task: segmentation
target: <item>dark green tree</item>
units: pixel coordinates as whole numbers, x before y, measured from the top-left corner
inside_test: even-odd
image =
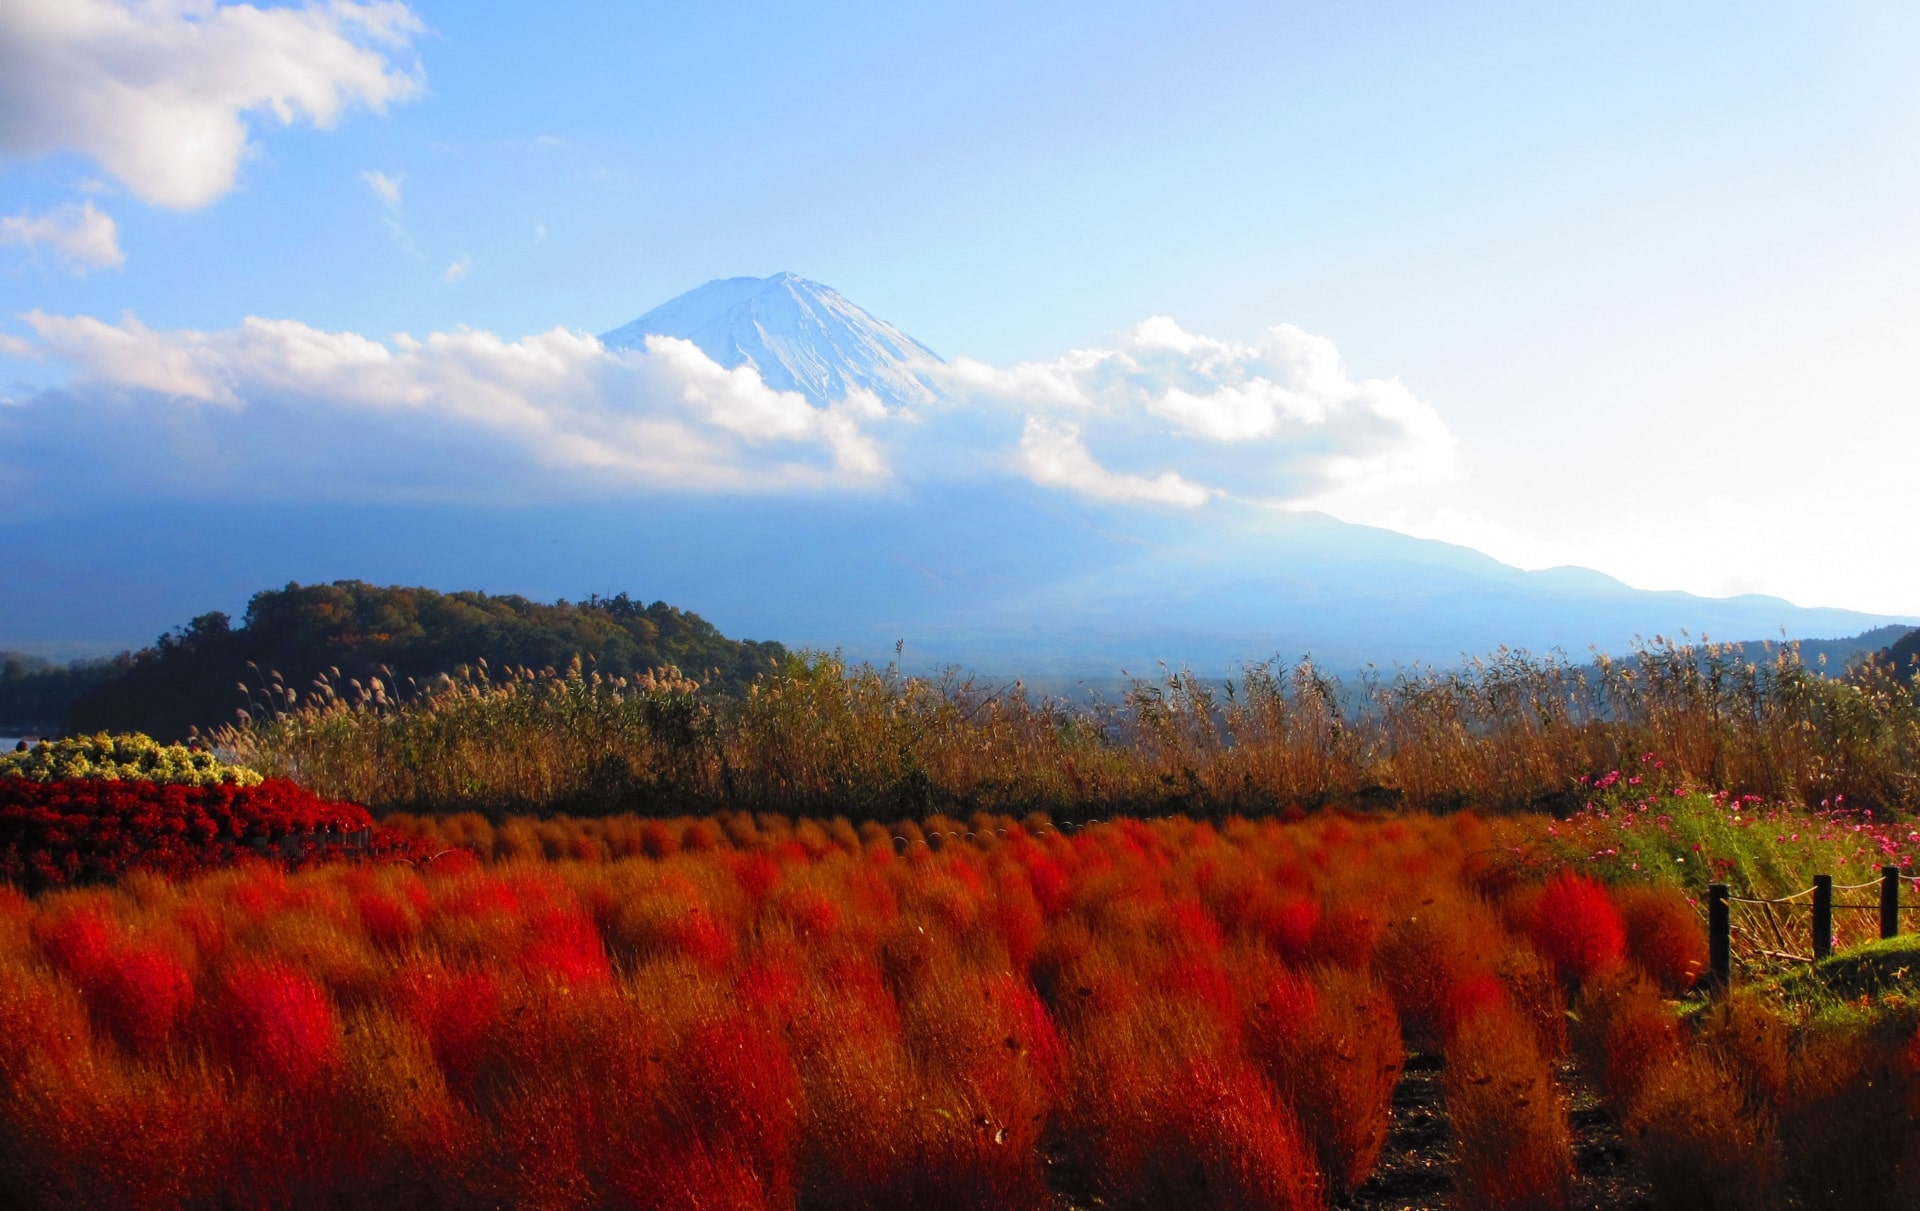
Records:
[[[74,699],[64,721],[69,731],[139,730],[167,740],[229,721],[250,702],[264,703],[276,684],[304,696],[323,672],[338,683],[380,675],[403,689],[408,678],[424,681],[483,660],[490,669],[563,667],[576,655],[606,676],[627,676],[671,664],[722,693],[738,692],[785,651],[778,643],[731,640],[697,615],[657,601],[644,607],[625,593],[579,604],[534,602],[519,596],[370,585],[356,580],[320,585],[292,585],[254,595],[238,628],[222,613],[203,614],[127,659],[123,668]]]

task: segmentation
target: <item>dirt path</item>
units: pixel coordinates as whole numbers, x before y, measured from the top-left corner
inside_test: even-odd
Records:
[[[1612,1111],[1602,1103],[1595,1084],[1570,1059],[1562,1061],[1557,1074],[1562,1087],[1570,1096],[1569,1124],[1572,1136],[1575,1177],[1571,1206],[1579,1211],[1651,1211],[1653,1204],[1650,1187],[1634,1161]]]
[[[1393,1097],[1389,1139],[1373,1176],[1343,1205],[1359,1211],[1441,1211],[1452,1208],[1454,1139],[1443,1098],[1443,1060],[1435,1054],[1411,1053]],[[1560,1065],[1557,1075],[1570,1100],[1569,1115],[1575,1173],[1571,1207],[1583,1211],[1643,1211],[1652,1207],[1651,1197],[1611,1113],[1601,1103],[1594,1087],[1569,1059]]]
[[[1393,1095],[1389,1136],[1373,1175],[1352,1196],[1344,1206],[1385,1211],[1416,1211],[1447,1207],[1453,1190],[1453,1132],[1445,1110],[1442,1082],[1444,1063],[1438,1055],[1423,1053],[1409,1054]]]

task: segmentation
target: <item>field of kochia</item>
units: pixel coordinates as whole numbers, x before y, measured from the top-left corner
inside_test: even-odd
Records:
[[[484,860],[461,848],[423,864],[336,862],[291,872],[261,861],[179,878],[136,872],[109,886],[0,895],[0,1194],[9,1206],[280,1206],[780,1208],[1323,1207],[1365,1183],[1389,1131],[1389,1100],[1409,1050],[1442,1056],[1457,1207],[1566,1207],[1573,1184],[1563,1056],[1603,1089],[1660,1204],[1671,1206],[1917,1206],[1915,1021],[1897,996],[1853,1013],[1738,994],[1684,1020],[1675,1007],[1707,959],[1698,911],[1676,881],[1629,878],[1623,852],[1654,860],[1696,852],[1684,815],[1727,821],[1722,800],[1672,795],[1659,826],[1627,800],[1575,822],[1472,817],[1116,820],[1075,829],[993,816],[889,826],[753,817],[543,823],[549,853]],[[1824,823],[1827,865],[1858,837],[1829,815]],[[414,820],[422,834],[478,825]]]
[[[1087,710],[990,687],[793,656],[729,699],[673,671],[609,679],[585,669],[469,671],[419,687],[266,684],[271,701],[195,750],[100,734],[0,757],[0,1206],[19,1207],[1046,1208],[1584,1207],[1620,1197],[1685,1208],[1920,1207],[1920,950],[1850,904],[1834,919],[1839,955],[1811,968],[1802,900],[1740,906],[1730,996],[1702,990],[1709,881],[1753,902],[1800,895],[1817,873],[1856,889],[1920,853],[1920,687],[1889,668],[1826,678],[1785,648],[1764,665],[1723,650],[1658,645],[1594,672],[1509,652],[1452,674],[1402,674],[1357,696],[1310,666],[1256,666],[1220,688],[1179,673]],[[1446,1127],[1429,1147],[1404,1129],[1429,1111]],[[1397,1181],[1423,1164],[1441,1176],[1411,1196]],[[1626,1158],[1596,1177],[1594,1148]]]

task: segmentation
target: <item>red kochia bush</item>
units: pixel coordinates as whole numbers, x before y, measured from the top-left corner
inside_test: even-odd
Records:
[[[1563,874],[1549,881],[1538,899],[1532,922],[1533,939],[1540,952],[1554,963],[1564,978],[1582,983],[1620,966],[1625,956],[1626,925],[1604,886],[1596,880],[1576,874]]]
[[[710,1152],[734,1159],[757,1178],[767,1206],[793,1205],[803,1091],[789,1051],[778,1032],[744,1013],[695,1025],[676,1054],[674,1066],[686,1119],[680,1126],[700,1136]]]
[[[340,1026],[325,990],[310,976],[281,962],[248,960],[225,971],[213,1010],[213,1034],[235,1067],[254,1073],[283,1089],[300,1089],[309,1085],[338,1059],[341,1042]]]
[[[116,919],[93,906],[85,906],[53,916],[39,918],[33,922],[31,932],[41,951],[48,961],[85,987],[109,967],[114,953],[125,941],[125,931]]]
[[[194,991],[191,977],[179,960],[165,951],[149,945],[132,945],[120,953],[114,963],[104,968],[85,990],[94,1013],[123,1044],[138,1054],[153,1055],[166,1046],[178,1022],[191,1006]]]
[[[1277,1211],[1306,1211],[1323,1205],[1323,1187],[1310,1150],[1290,1112],[1277,1102],[1270,1087],[1245,1066],[1220,1069],[1199,1060],[1177,1084],[1186,1093],[1157,1128],[1143,1187],[1150,1205],[1204,1208],[1273,1208]]]
[[[1699,915],[1682,892],[1668,887],[1629,887],[1617,888],[1614,893],[1624,918],[1628,953],[1669,995],[1679,996],[1691,988],[1709,964],[1707,936]]]
[[[137,781],[69,780],[42,782],[21,778],[0,778],[0,878],[33,890],[112,878],[136,867],[179,876],[248,855],[285,856],[274,852],[285,838],[297,838],[300,856],[323,854],[354,836],[382,852],[408,847],[396,837],[374,835],[372,818],[358,805],[325,800],[292,781],[272,780],[256,786],[193,786]]]
[[[488,970],[453,970],[438,960],[418,958],[401,969],[393,980],[394,998],[404,1014],[424,1036],[451,1089],[462,1096],[471,1096],[490,1036],[502,1019],[503,996],[498,978]]]

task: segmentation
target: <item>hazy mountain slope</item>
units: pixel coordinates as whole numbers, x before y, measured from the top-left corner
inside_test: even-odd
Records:
[[[1726,638],[1853,636],[1890,620],[1846,610],[1806,610],[1763,596],[1720,600],[1628,590],[1584,593],[1549,575],[1520,572],[1472,552],[1306,514],[1269,520],[1203,549],[1185,548],[1187,519],[1091,506],[1027,485],[980,496],[925,490],[890,497],[757,499],[658,497],[612,504],[489,509],[475,506],[369,505],[234,511],[187,503],[153,507],[147,522],[171,533],[221,532],[224,541],[180,562],[159,543],[121,548],[109,562],[83,544],[34,544],[18,556],[18,575],[0,581],[0,647],[74,652],[148,643],[163,629],[211,608],[237,613],[260,587],[348,578],[569,599],[619,591],[685,603],[727,634],[842,649],[855,658],[886,659],[901,639],[911,668],[956,664],[993,675],[1108,676],[1162,659],[1216,672],[1244,659],[1309,652],[1330,665],[1452,661],[1503,645],[1625,652],[1635,636],[1686,630]],[[99,533],[112,523],[106,516],[65,518],[45,524]],[[312,536],[298,548],[285,541],[294,532]]]

